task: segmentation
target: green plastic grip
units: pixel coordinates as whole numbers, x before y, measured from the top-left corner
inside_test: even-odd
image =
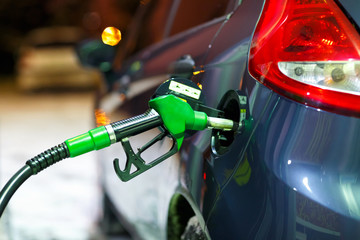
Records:
[[[194,111],[189,104],[179,98],[172,95],[166,95],[155,98],[149,101],[149,106],[157,111],[161,117],[165,127],[176,140],[177,141],[178,151],[182,144],[185,134],[185,130],[204,130],[207,125],[207,116],[204,112]]]
[[[69,150],[70,156],[71,157],[75,157],[88,152],[95,150],[97,150],[110,146],[111,142],[110,141],[109,135],[105,127],[101,125],[101,127],[96,128],[89,131],[76,137],[66,140],[65,142]]]

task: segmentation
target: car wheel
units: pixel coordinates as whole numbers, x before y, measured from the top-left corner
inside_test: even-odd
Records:
[[[207,238],[205,233],[201,227],[200,223],[197,217],[195,216],[194,216],[189,219],[186,227],[183,234],[181,236],[181,240],[206,240]]]

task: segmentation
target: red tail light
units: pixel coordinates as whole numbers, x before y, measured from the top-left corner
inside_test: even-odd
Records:
[[[249,70],[253,77],[262,83],[280,94],[307,105],[327,110],[348,114],[360,117],[360,37],[355,28],[336,4],[331,0],[287,0],[273,1],[267,0],[264,7],[263,12],[255,31],[250,51]]]

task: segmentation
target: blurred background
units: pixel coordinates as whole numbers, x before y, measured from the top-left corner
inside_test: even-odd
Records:
[[[139,1],[135,0],[124,0],[120,1],[112,0],[91,0],[87,1],[75,0],[28,0],[20,1],[2,0],[0,3],[0,27],[1,31],[0,38],[0,52],[1,60],[0,73],[5,74],[14,74],[16,62],[19,56],[19,50],[24,43],[24,39],[35,30],[40,28],[57,27],[72,27],[77,29],[78,39],[99,38],[104,28],[108,26],[115,26],[125,34],[134,13],[139,5]]]
[[[125,36],[134,13],[141,2],[136,0],[24,0],[20,1],[0,0],[0,183],[1,187],[19,169],[24,165],[25,161],[37,154],[72,137],[94,128],[94,96],[100,84],[102,73],[96,69],[81,65],[78,58],[78,46],[92,40],[100,40],[103,29],[108,26],[115,26]],[[15,194],[0,221],[0,239],[106,239],[98,230],[96,225],[100,212],[99,184],[96,177],[97,171],[96,152],[74,159],[65,160],[29,179]],[[118,46],[114,46],[109,52],[115,52]],[[128,239],[120,236],[113,239]]]

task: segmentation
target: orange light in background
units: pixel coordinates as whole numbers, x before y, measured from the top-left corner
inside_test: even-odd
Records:
[[[102,39],[103,43],[111,46],[115,46],[116,45],[120,42],[121,38],[121,34],[120,30],[114,27],[106,27],[103,32],[102,35]]]
[[[95,111],[95,115],[96,123],[97,127],[102,126],[104,126],[110,124],[110,120],[106,115],[104,111],[100,109],[96,109]]]

